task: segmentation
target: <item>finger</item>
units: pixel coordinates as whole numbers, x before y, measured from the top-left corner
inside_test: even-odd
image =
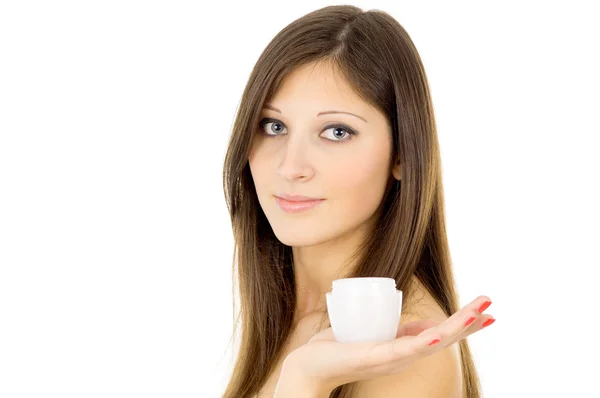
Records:
[[[439,342],[442,338],[441,334],[429,331],[433,328],[429,328],[424,332],[416,336],[407,335],[388,342],[379,343],[370,347],[364,358],[365,365],[370,366],[380,365],[384,366],[396,364],[400,361],[405,360],[414,360],[418,357],[428,355],[434,349],[437,344],[430,344],[435,341]]]
[[[481,295],[477,298],[453,314],[447,319],[439,325],[431,328],[432,332],[440,333],[446,341],[451,341],[457,338],[466,330],[473,330],[474,326],[473,325],[478,323],[482,315],[479,311],[481,309],[486,309],[492,301],[489,297]],[[422,332],[427,334],[427,331]]]
[[[421,333],[425,330],[436,326],[442,323],[432,319],[427,319],[423,320],[418,320],[399,325],[396,337],[397,338],[404,336],[415,336]]]
[[[479,331],[488,326],[496,320],[491,314],[485,314],[480,316],[478,320],[468,327],[461,333],[460,333],[458,337],[454,339],[447,344],[448,345],[458,342],[467,337]],[[490,322],[491,318],[494,320]],[[485,324],[487,326],[482,326]]]
[[[485,310],[491,301],[487,296],[480,296],[464,307],[445,321],[434,326],[425,329],[417,335],[405,335],[387,343],[370,346],[364,356],[363,366],[381,366],[388,368],[410,362],[429,355],[446,347],[466,333],[473,332],[481,328],[482,317],[488,318],[487,314],[483,316],[478,310]],[[419,320],[409,327],[414,330],[418,327]],[[464,325],[471,318],[475,319],[470,324]]]

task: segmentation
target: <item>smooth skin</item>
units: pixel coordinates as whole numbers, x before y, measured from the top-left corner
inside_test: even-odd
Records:
[[[489,305],[483,303],[492,302],[490,298],[482,295],[455,313],[442,323],[431,319],[414,321],[399,326],[396,339],[388,342],[336,343],[331,326],[316,334],[304,345],[291,352],[285,360],[280,379],[275,391],[274,398],[282,398],[297,395],[300,388],[306,397],[328,397],[330,392],[338,386],[351,382],[399,373],[405,369],[415,361],[438,352],[483,329],[483,323],[493,318],[490,314],[480,313],[480,309],[485,310]],[[476,318],[469,326],[464,325],[471,316]],[[428,345],[433,341],[438,339],[439,343]]]

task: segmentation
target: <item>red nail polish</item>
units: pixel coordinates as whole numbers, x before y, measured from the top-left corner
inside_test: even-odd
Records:
[[[493,302],[489,301],[485,301],[479,308],[478,311],[479,313],[483,313],[491,304]]]
[[[490,325],[495,322],[495,319],[493,318],[491,318],[489,319],[482,324],[482,328],[486,327]]]
[[[435,339],[431,341],[428,345],[430,346],[436,344],[440,342],[440,339]]]
[[[476,318],[474,317],[472,317],[468,319],[465,324],[465,327],[470,325]]]

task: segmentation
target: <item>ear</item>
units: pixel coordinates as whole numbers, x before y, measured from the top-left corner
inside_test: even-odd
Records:
[[[402,179],[402,173],[401,164],[399,160],[397,160],[394,164],[392,168],[392,173],[395,179],[400,180]]]

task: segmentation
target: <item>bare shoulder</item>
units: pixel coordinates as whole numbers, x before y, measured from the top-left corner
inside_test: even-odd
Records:
[[[433,319],[439,321],[445,321],[448,317],[443,310],[421,282],[416,279],[414,281],[414,291],[412,297],[403,300],[403,310],[400,322],[401,324],[421,319]]]
[[[404,398],[430,397],[463,398],[463,385],[459,345],[456,343],[438,352],[413,362],[409,367],[397,374],[360,381],[353,393],[353,397],[357,398],[376,397],[396,397],[400,395]],[[424,287],[417,282],[418,288],[413,300],[408,304],[406,313],[403,312],[400,322],[402,324],[422,319],[431,319],[442,321],[448,318],[442,309]]]

